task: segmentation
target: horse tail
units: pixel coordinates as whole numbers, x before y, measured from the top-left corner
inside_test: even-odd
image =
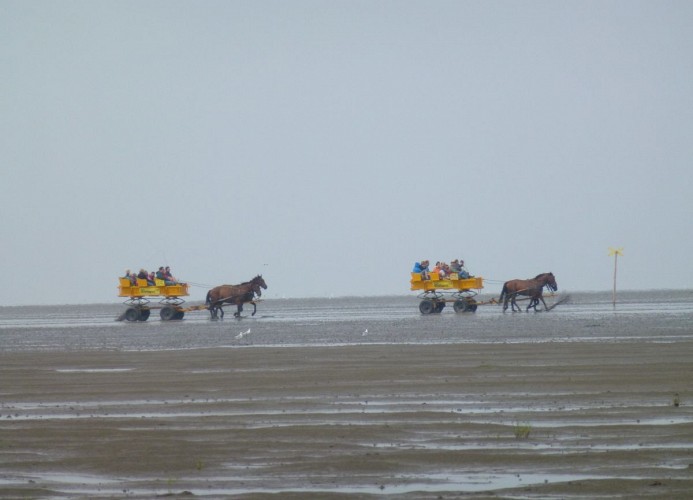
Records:
[[[504,283],[499,299],[498,298],[499,304],[503,302],[504,298],[508,292],[507,289],[507,282],[505,285]]]
[[[211,290],[207,292],[205,303],[206,304],[208,305],[211,304]]]

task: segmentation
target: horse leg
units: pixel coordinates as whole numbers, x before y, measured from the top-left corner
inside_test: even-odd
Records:
[[[513,294],[512,297],[511,303],[513,313],[517,308],[517,312],[521,312],[521,308],[520,307],[517,303],[516,301],[517,297],[517,294]]]
[[[254,316],[256,313],[257,307],[255,302],[252,302],[253,307],[253,309],[254,307],[253,312],[251,316]]]
[[[543,298],[543,296],[541,296],[539,297],[544,306],[544,310],[547,311],[551,310],[547,307],[547,306]],[[538,305],[538,302],[537,303]]]
[[[240,318],[241,317],[241,313],[243,309],[243,305],[242,303],[238,303],[237,306],[237,312],[233,314],[236,318]]]

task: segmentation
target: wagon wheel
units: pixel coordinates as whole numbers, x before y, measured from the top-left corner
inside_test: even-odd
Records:
[[[429,299],[425,299],[420,302],[419,308],[420,312],[425,315],[430,314],[435,311],[436,307],[435,302]]]
[[[150,309],[141,309],[140,312],[140,316],[139,320],[142,321],[147,321],[148,317],[149,318],[151,311]]]
[[[170,306],[166,306],[162,308],[160,312],[160,316],[163,321],[167,321],[175,319],[176,316],[178,312],[174,307]]]
[[[176,311],[176,313],[174,319],[179,320],[183,319],[185,312],[183,311]]]
[[[475,312],[478,306],[475,300],[471,298],[463,298],[455,301],[453,305],[453,309],[457,312]]]
[[[135,307],[130,307],[126,310],[125,315],[125,319],[128,321],[132,322],[137,321],[139,320],[141,316],[140,311],[141,310]]]
[[[441,313],[445,307],[446,305],[445,301],[440,301],[435,303],[435,312],[437,313]]]

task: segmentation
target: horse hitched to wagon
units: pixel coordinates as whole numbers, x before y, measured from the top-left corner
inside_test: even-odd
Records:
[[[186,312],[201,310],[209,310],[213,320],[224,316],[223,306],[227,304],[235,305],[237,309],[233,316],[239,318],[245,304],[253,304],[253,316],[257,309],[256,301],[261,297],[261,289],[267,289],[267,285],[262,276],[258,275],[249,281],[234,285],[220,285],[209,290],[206,296],[205,304],[183,307],[185,301],[182,297],[189,296],[189,285],[184,283],[167,284],[162,280],[155,280],[154,285],[147,284],[147,280],[138,279],[135,285],[126,278],[120,278],[119,291],[119,297],[127,297],[125,303],[128,307],[118,320],[137,321],[146,321],[149,317],[152,310],[160,309],[160,316],[163,321],[178,320],[183,319]],[[152,303],[153,298],[160,298],[159,303]]]
[[[525,296],[529,303],[526,310],[533,308],[537,312],[537,306],[542,303],[545,311],[549,311],[558,304],[566,301],[569,297],[565,297],[548,308],[543,296],[544,287],[553,292],[559,290],[553,273],[542,273],[531,279],[523,280],[516,279],[505,282],[499,300],[494,298],[485,302],[477,301],[475,297],[484,285],[484,279],[480,277],[463,277],[454,272],[443,277],[437,272],[420,273],[412,271],[410,281],[411,291],[422,291],[418,296],[421,300],[419,304],[419,310],[423,315],[441,313],[448,303],[452,303],[454,311],[463,313],[476,312],[478,305],[491,304],[503,304],[504,313],[510,304],[512,311],[522,311],[517,302],[519,296]]]

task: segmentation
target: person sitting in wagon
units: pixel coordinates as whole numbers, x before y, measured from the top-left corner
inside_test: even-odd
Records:
[[[437,273],[440,278],[441,279],[445,279],[447,275],[446,269],[447,265],[446,263],[442,262],[437,262],[432,272]]]
[[[150,275],[143,267],[137,275],[137,279],[141,279],[146,281],[148,286],[150,286],[154,285],[154,282],[150,280]]]
[[[166,279],[175,285],[180,284],[181,284],[172,274],[169,266],[166,266],[164,273],[166,277]]]
[[[443,262],[442,264],[441,262],[441,276],[447,278],[452,274],[452,272],[451,268],[448,264]]]
[[[451,262],[450,268],[452,272],[457,272],[459,279],[466,279],[470,276],[468,272],[464,266],[464,261],[456,259]]]
[[[163,280],[166,286],[176,285],[175,284],[170,278],[165,269],[162,265],[158,270],[156,274],[156,278],[160,280]]]
[[[416,262],[412,271],[412,273],[417,273],[421,275],[422,279],[427,280],[429,279],[429,260],[423,260],[420,262]]]
[[[130,269],[127,269],[124,278],[126,279],[131,283],[129,284],[136,286],[137,284],[137,278],[136,274],[131,272]]]

